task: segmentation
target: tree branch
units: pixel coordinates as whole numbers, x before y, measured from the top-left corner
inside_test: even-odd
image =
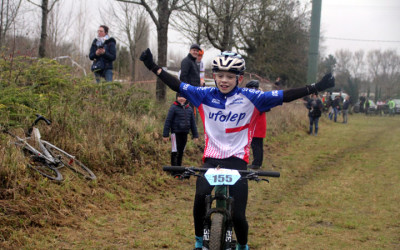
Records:
[[[139,5],[142,5],[146,10],[152,19],[157,28],[160,26],[159,21],[154,14],[153,10],[150,7],[145,0],[140,0],[140,2],[136,1],[128,0],[115,0],[119,2],[131,3]]]
[[[35,3],[30,0],[27,0],[28,2],[40,8],[42,8],[42,6]]]

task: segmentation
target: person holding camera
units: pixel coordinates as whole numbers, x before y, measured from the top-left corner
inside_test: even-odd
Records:
[[[113,78],[113,62],[116,58],[116,40],[108,35],[109,28],[105,25],[101,25],[97,32],[97,37],[93,41],[91,46],[89,55],[89,59],[93,61],[91,68],[92,72],[94,72],[95,77],[98,84],[103,77],[107,82],[111,82]]]

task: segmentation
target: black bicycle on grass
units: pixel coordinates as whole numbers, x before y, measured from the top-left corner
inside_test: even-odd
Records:
[[[202,168],[173,166],[164,166],[163,170],[169,172],[176,177],[180,179],[186,179],[191,177],[189,176],[196,176],[200,178],[205,178],[211,186],[215,186],[213,194],[206,196],[206,215],[204,219],[203,249],[216,250],[227,250],[236,249],[236,243],[233,237],[233,224],[231,216],[233,211],[232,207],[233,199],[229,194],[229,185],[234,185],[239,179],[245,179],[258,181],[265,181],[269,182],[268,179],[258,178],[261,177],[280,177],[280,173],[271,171],[258,171],[236,170],[221,168]],[[215,206],[212,204],[215,200]]]
[[[39,121],[44,121],[47,125],[51,125],[51,121],[40,115],[36,115],[37,117],[33,123],[28,129],[26,133],[26,137],[22,138],[13,134],[7,129],[1,130],[11,136],[16,140],[12,143],[22,148],[25,156],[29,158],[29,162],[28,166],[38,172],[42,175],[52,180],[58,181],[62,181],[63,177],[59,170],[61,168],[66,166],[75,172],[90,180],[95,180],[96,178],[95,174],[86,166],[76,159],[76,157],[70,154],[50,143],[41,139],[40,131],[36,126]]]

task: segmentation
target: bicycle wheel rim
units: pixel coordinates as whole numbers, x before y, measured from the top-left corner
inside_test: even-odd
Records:
[[[26,165],[30,168],[36,171],[45,177],[52,180],[62,182],[63,178],[62,174],[60,173],[58,169],[54,168],[48,163],[46,161],[44,158],[39,156],[35,153],[29,150],[29,149],[25,147],[21,149],[23,150],[25,156],[29,159],[29,163]]]
[[[225,233],[224,219],[224,215],[220,213],[216,213],[212,215],[211,222],[210,238],[209,243],[209,249],[212,250],[218,250],[222,249],[224,241]]]
[[[87,167],[79,161],[75,159],[70,158],[68,162],[67,163],[63,162],[64,164],[65,165],[73,171],[83,176],[87,179],[94,180],[97,178],[95,174]]]
[[[36,171],[45,177],[52,180],[62,182],[63,178],[62,174],[60,173],[58,169],[52,167],[44,161],[44,159],[37,158],[36,156],[31,156],[29,162],[28,167]]]
[[[46,144],[45,145],[46,149],[51,153],[54,158],[58,158],[62,163],[62,164],[70,169],[76,173],[77,173],[87,179],[94,180],[96,179],[96,175],[87,167],[82,163],[79,160],[72,158],[63,152]]]

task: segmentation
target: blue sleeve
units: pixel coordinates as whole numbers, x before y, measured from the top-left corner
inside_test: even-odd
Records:
[[[195,107],[199,107],[201,104],[203,100],[207,95],[210,92],[211,88],[205,87],[196,87],[186,83],[181,83],[180,87],[180,91],[179,91],[182,95],[184,97],[190,101]]]
[[[244,88],[243,90],[242,88],[242,93],[247,96],[260,112],[265,112],[272,108],[282,104],[283,102],[283,90],[275,90],[266,92],[262,92],[262,91]]]

